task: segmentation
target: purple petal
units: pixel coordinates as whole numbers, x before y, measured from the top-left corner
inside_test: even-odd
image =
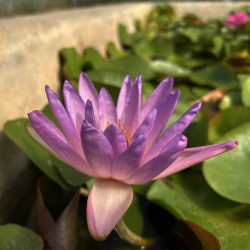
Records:
[[[146,101],[141,109],[140,113],[139,122],[140,123],[145,119],[146,115],[164,99],[170,92],[173,86],[173,79],[172,77],[168,77],[164,79],[153,92]]]
[[[142,157],[143,157],[146,144],[146,136],[142,135],[140,135],[124,152],[119,155],[113,163],[111,170],[111,177],[117,180],[122,180],[120,181],[127,179],[134,171],[136,169],[140,166]]]
[[[112,147],[109,142],[105,135],[85,120],[82,125],[81,135],[83,148],[86,158],[93,171],[103,178],[110,178],[110,171],[113,158],[113,152]]]
[[[167,169],[155,178],[156,179],[162,178],[172,174],[180,171],[198,163],[215,156],[219,154],[221,154],[236,147],[239,143],[240,142],[233,140],[235,141],[229,141],[229,142],[211,145],[200,147],[193,148],[189,148],[185,149],[182,153],[172,165]]]
[[[125,139],[124,135],[121,130],[120,130],[116,124],[110,124],[107,129],[105,129],[104,133],[103,133],[109,141],[112,147],[114,155],[114,159],[116,159],[118,155],[119,155],[124,151],[127,149],[127,143]]]
[[[80,75],[78,86],[79,90],[79,93],[84,102],[86,103],[88,99],[92,102],[95,116],[96,120],[96,123],[99,124],[98,109],[98,93],[95,88],[93,84],[85,73],[82,72]]]
[[[140,111],[142,100],[142,78],[140,74],[139,76],[137,76],[134,82],[134,84],[138,84],[139,94],[139,109]],[[139,113],[138,115],[138,120],[139,118]]]
[[[168,142],[174,138],[177,134],[181,134],[191,122],[195,117],[199,111],[201,106],[201,103],[196,103],[176,122],[168,128],[166,130],[156,141],[151,148],[143,160],[143,163],[145,163],[159,154]]]
[[[132,144],[134,140],[136,140],[139,136],[144,135],[147,139],[150,134],[153,128],[155,120],[157,116],[157,109],[155,108],[150,112],[141,124],[137,129],[135,132],[131,141]]]
[[[61,131],[57,128],[55,124],[46,117],[42,112],[38,111],[34,111],[28,114],[31,124],[34,129],[37,133],[48,146],[55,152],[58,157],[79,171],[93,177],[98,177],[89,167],[86,163],[80,156],[71,146]]]
[[[174,139],[169,142],[163,150],[163,152],[159,155],[142,166],[133,173],[133,175],[123,182],[130,184],[137,184],[135,185],[142,184],[148,182],[152,180],[171,165],[177,158],[181,153],[186,146],[187,144],[187,140],[185,136],[181,135],[177,135]]]
[[[118,120],[122,118],[121,117],[127,98],[129,93],[131,89],[132,83],[132,81],[130,75],[127,75],[124,79],[119,95],[117,103],[116,112],[117,110],[117,116]]]
[[[89,99],[88,99],[85,106],[85,120],[89,123],[96,128],[97,128],[96,120],[95,117],[93,108],[92,103]]]
[[[115,106],[111,96],[110,95],[105,88],[103,88],[100,90],[98,107],[99,109],[99,128],[102,132],[106,128],[107,124],[117,123],[117,118]]]
[[[152,130],[148,139],[146,148],[145,153],[145,154],[148,152],[155,141],[164,128],[166,124],[174,110],[179,98],[180,92],[179,90],[174,90],[166,97],[160,102],[156,108],[157,110],[157,115],[155,121],[154,126]]]
[[[72,144],[77,151],[77,152],[83,156],[83,153],[81,145],[80,136],[75,125],[69,117],[64,107],[59,100],[55,93],[46,85],[45,89],[51,109],[59,124],[65,134],[67,138]]]
[[[121,117],[121,121],[123,128],[125,128],[131,136],[132,136],[138,125],[138,119],[140,104],[140,90],[139,81],[136,81],[132,86],[132,87],[128,95],[123,111]]]
[[[113,180],[102,180],[100,179],[95,182],[93,187],[88,198],[87,205],[87,217],[88,227],[91,234],[96,240],[103,240],[109,235],[112,230],[120,220],[129,207],[132,201],[133,197],[133,192],[132,188],[128,185],[124,183]]]
[[[80,135],[81,126],[83,121],[85,117],[85,104],[80,96],[73,86],[67,81],[64,82],[63,90],[64,100],[67,113],[70,118],[74,124]]]

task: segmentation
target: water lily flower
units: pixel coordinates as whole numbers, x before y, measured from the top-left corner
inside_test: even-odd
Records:
[[[225,22],[224,25],[229,26],[233,26],[237,27],[242,26],[248,19],[249,21],[249,17],[248,13],[242,11],[240,12],[235,13],[231,15],[230,15],[227,17]]]
[[[133,83],[129,75],[124,78],[116,106],[106,88],[101,88],[99,95],[86,73],[81,73],[79,80],[79,92],[66,80],[63,87],[64,107],[55,94],[48,86],[45,87],[50,106],[60,126],[61,130],[40,111],[34,111],[28,114],[32,126],[39,136],[38,140],[58,157],[79,171],[96,179],[87,201],[87,221],[90,232],[95,239],[100,240],[105,239],[120,220],[132,202],[133,192],[130,184],[137,185],[168,176],[214,156],[234,148],[239,143],[235,141],[194,148],[187,148],[187,139],[182,133],[194,118],[201,107],[201,103],[196,103],[177,121],[162,133],[165,126],[175,108],[180,94],[180,90],[172,90],[174,80],[170,77],[163,80],[153,92],[143,105],[141,91],[142,87],[141,76],[137,77]]]

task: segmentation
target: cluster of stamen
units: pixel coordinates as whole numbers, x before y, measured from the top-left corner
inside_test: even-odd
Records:
[[[132,138],[130,134],[126,129],[122,127],[121,120],[119,120],[118,125],[118,126],[123,133],[127,144],[127,147],[129,147],[130,142]]]
[[[121,120],[119,120],[118,123],[118,127],[122,132],[124,136],[126,141],[127,147],[129,147],[130,142],[132,138],[132,137],[128,131],[124,128],[122,127]],[[109,124],[110,125],[109,121],[106,125],[105,129],[108,128]]]

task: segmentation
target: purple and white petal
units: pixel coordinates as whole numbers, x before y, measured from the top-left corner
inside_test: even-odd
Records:
[[[98,177],[86,163],[77,152],[73,149],[71,145],[57,126],[45,116],[42,112],[38,111],[34,111],[28,114],[32,126],[36,132],[42,139],[55,153],[58,157],[79,171],[90,176],[94,177]]]
[[[87,221],[89,230],[94,239],[99,240],[103,240],[109,235],[112,230],[120,220],[129,207],[132,201],[133,197],[133,192],[132,188],[128,185],[114,180],[96,180],[88,198],[87,205]]]
[[[127,75],[124,79],[123,84],[122,84],[118,99],[117,104],[116,110],[117,112],[117,118],[118,120],[122,118],[121,117],[127,98],[132,86],[132,80],[130,76],[131,75]]]
[[[155,108],[148,114],[144,120],[137,129],[134,134],[132,138],[131,143],[135,140],[140,136],[142,135],[146,136],[147,139],[149,136],[154,126],[155,120],[157,116],[157,109]]]
[[[239,144],[239,142],[234,140],[235,141],[231,141],[223,143],[205,146],[202,147],[190,148],[185,149],[182,153],[170,167],[160,174],[154,179],[157,179],[162,178],[180,171],[198,163],[215,156],[221,154],[234,148]]]
[[[54,92],[46,85],[45,89],[51,109],[59,124],[66,136],[77,152],[83,156],[83,152],[82,150],[79,132],[78,133],[77,129],[72,121],[69,117],[64,107]]]
[[[115,160],[121,153],[127,149],[127,143],[123,133],[122,132],[120,128],[115,124],[110,124],[107,129],[105,129],[104,133],[103,133],[109,141],[112,147],[113,151],[113,159]]]
[[[169,142],[163,150],[163,152],[153,159],[149,161],[145,164],[139,168],[126,180],[123,182],[130,184],[137,184],[135,185],[143,184],[152,180],[170,166],[178,157],[187,145],[187,140],[185,136],[181,135],[177,135],[174,139]]]
[[[117,123],[117,116],[115,106],[111,96],[105,88],[101,88],[99,96],[98,109],[99,107],[99,128],[102,132],[106,128],[107,124]]]
[[[84,102],[74,87],[67,81],[65,81],[63,87],[63,89],[64,101],[67,113],[70,118],[74,124],[78,131],[80,135],[80,132],[82,123],[85,118],[85,104]]]
[[[138,125],[138,121],[140,104],[140,92],[139,81],[138,81],[133,84],[131,89],[126,100],[126,101],[121,117],[121,121],[123,128],[125,128],[132,137]]]
[[[162,150],[168,142],[174,138],[177,134],[181,134],[192,121],[195,117],[199,111],[201,106],[201,103],[196,103],[176,122],[169,127],[164,132],[155,142],[152,146],[149,151],[146,155],[143,160],[143,164],[144,164],[151,159],[157,156]]]
[[[172,89],[173,85],[173,78],[171,77],[167,77],[162,81],[152,93],[146,101],[142,107],[140,112],[139,123],[141,123],[145,118],[148,113],[154,108],[169,94]]]
[[[99,98],[98,93],[93,84],[86,74],[85,73],[81,73],[79,79],[78,87],[79,91],[79,93],[84,102],[86,103],[88,99],[92,102],[93,107],[97,125],[99,124],[98,109],[98,100]]]
[[[153,128],[148,139],[146,148],[145,153],[146,154],[150,149],[157,138],[164,128],[166,124],[174,110],[178,101],[179,95],[180,95],[180,91],[178,90],[174,90],[160,102],[156,108],[157,110],[157,114]]]
[[[126,179],[140,166],[142,157],[143,157],[147,139],[145,135],[140,135],[140,136],[136,138],[130,146],[124,152],[119,155],[113,163],[111,170],[111,175],[114,179],[122,181]]]
[[[97,128],[96,120],[95,118],[93,106],[91,101],[88,99],[85,106],[85,120],[89,123],[96,128]]]
[[[111,178],[110,171],[113,159],[113,150],[111,145],[105,135],[85,120],[82,125],[81,136],[83,149],[88,163],[91,167],[95,173],[96,173],[102,178]]]

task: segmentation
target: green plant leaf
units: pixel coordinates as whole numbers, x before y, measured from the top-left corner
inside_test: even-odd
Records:
[[[177,244],[179,247],[179,249],[193,249],[212,250],[220,250],[221,246],[219,240],[212,233],[195,223],[191,221],[187,220],[181,220],[176,222],[174,226],[174,234],[176,239],[177,237]]]
[[[229,152],[210,159],[205,161],[204,165],[203,170],[204,175],[208,183],[216,192],[225,197],[234,201],[246,203],[250,204],[250,181],[249,183],[250,169],[249,165],[250,159],[250,150],[249,146],[250,138],[250,122],[241,125],[230,131],[221,138],[217,143],[232,140],[232,139],[237,140],[241,143],[236,148]]]
[[[173,45],[170,39],[168,39],[164,37],[155,37],[155,38],[148,40],[143,40],[139,43],[134,46],[134,50],[136,54],[150,58],[166,58],[173,50]]]
[[[209,122],[208,140],[211,142],[215,142],[216,141],[222,136],[229,131],[246,122],[250,122],[250,108],[242,106],[236,106],[231,108],[230,108],[220,112],[215,115]]]
[[[60,55],[62,59],[62,71],[65,77],[65,79],[75,79],[77,80],[79,76],[82,71],[83,63],[83,56],[78,53],[75,49],[76,48],[65,48],[60,51]]]
[[[234,92],[230,92],[225,95],[219,105],[220,110],[224,110],[228,108],[230,108],[237,105],[242,105],[241,96],[241,92],[239,91],[232,91]]]
[[[42,250],[43,248],[43,241],[41,237],[33,231],[29,229],[19,225],[15,224],[8,224],[0,226],[0,249],[5,250],[36,250]]]
[[[166,183],[161,180],[155,182],[151,187],[146,197],[152,202],[161,206],[173,214],[177,219],[188,220],[192,221],[214,234],[219,239],[223,250],[248,249],[250,244],[250,225],[249,216],[250,206],[236,203],[223,198],[217,194],[208,186],[199,172],[193,170],[189,170],[176,174],[169,177]]]
[[[241,95],[243,104],[248,107],[250,107],[250,77],[249,77],[243,81],[242,86]]]
[[[129,74],[134,78],[138,76],[139,75],[143,75],[144,82],[145,81],[152,78],[153,78],[154,74],[151,68],[150,67],[149,61],[146,60],[139,56],[130,54],[123,57],[118,58],[98,65],[96,69],[100,70],[104,70],[122,73],[125,75]]]
[[[65,163],[59,162],[61,161],[57,159],[50,153],[33,139],[29,134],[26,129],[26,125],[29,121],[26,119],[19,119],[7,122],[4,126],[4,130],[8,137],[17,144],[36,165],[41,170],[61,186],[66,189],[70,189],[75,188],[79,186],[89,179],[89,177],[77,171],[70,166]],[[59,169],[56,167],[58,165]]]
[[[125,25],[120,24],[118,28],[119,39],[121,44],[125,46],[129,46],[132,45],[132,39],[131,35],[127,32],[127,29]]]
[[[189,76],[190,72],[191,71],[187,69],[182,67],[175,63],[163,60],[155,60],[150,63],[151,67],[155,73],[162,74],[167,75],[165,76],[180,77],[185,77]]]
[[[125,214],[124,213],[123,219],[125,223],[128,227],[130,230],[136,234],[141,235],[143,234],[143,230],[144,224],[143,217],[139,201],[138,197],[134,192],[133,199],[133,200],[129,208]]]
[[[231,68],[229,68],[226,64],[221,63],[217,64],[216,64],[197,70],[191,74],[191,80],[200,85],[208,85],[212,86],[216,88],[230,89],[238,87],[239,83],[239,81],[236,75]]]

